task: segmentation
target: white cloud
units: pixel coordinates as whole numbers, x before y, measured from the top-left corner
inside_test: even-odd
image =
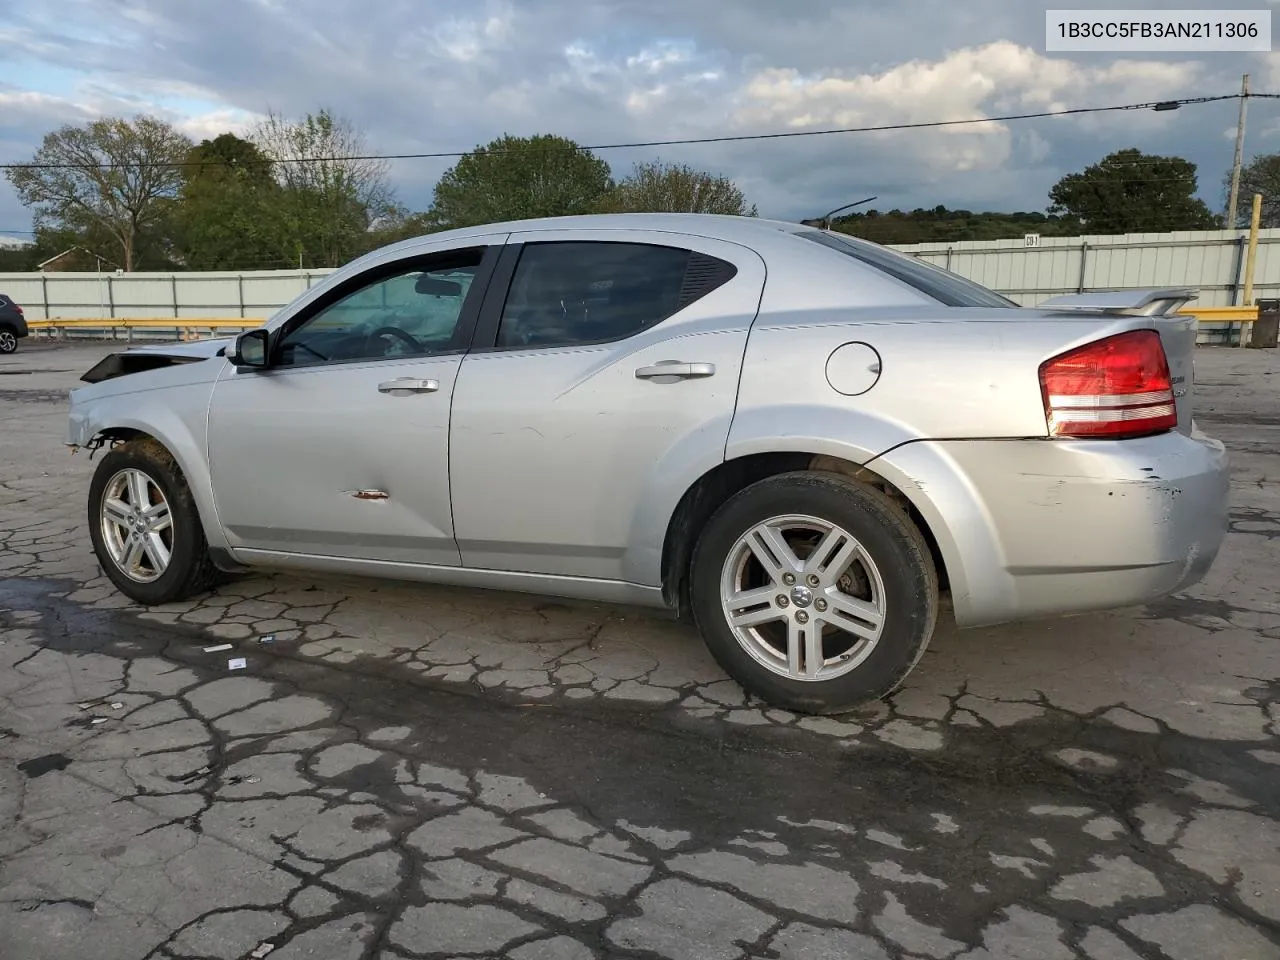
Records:
[[[743,84],[734,118],[739,127],[839,128],[979,119],[1013,113],[1059,111],[1084,103],[1111,105],[1153,98],[1166,90],[1184,88],[1194,82],[1200,69],[1197,64],[1153,61],[1121,61],[1097,68],[1041,55],[1030,48],[1003,40],[955,51],[937,60],[916,59],[877,73],[827,71],[805,74],[794,68],[769,68],[758,71]],[[939,127],[930,137],[946,148],[921,155],[937,168],[957,170],[1000,168],[1011,156],[1010,126],[1002,121],[969,126]],[[921,143],[916,134],[877,131],[871,139]]]
[[[1280,84],[1280,51],[1256,54],[1253,59],[1254,66],[1251,70],[1248,64],[1238,73],[1249,73],[1251,89],[1255,91],[1275,91]],[[1239,75],[1236,79],[1235,89],[1239,90]]]
[[[11,90],[0,90],[0,115],[4,116],[6,126],[17,123],[24,119],[35,120],[46,118],[63,122],[82,122],[97,116],[97,111],[92,108],[73,103],[64,98],[31,90]]]
[[[266,117],[262,114],[256,114],[232,108],[224,108],[192,116],[167,118],[183,133],[195,140],[211,139],[228,132],[243,136],[259,121]]]
[[[696,51],[691,43],[676,43],[664,41],[642,49],[635,54],[626,58],[626,66],[631,69],[638,69],[651,73],[659,73],[672,66],[688,62]]]
[[[509,7],[497,8],[487,16],[469,19],[450,18],[428,32],[432,47],[449,59],[465,62],[474,61],[501,48],[510,35],[514,16]]]

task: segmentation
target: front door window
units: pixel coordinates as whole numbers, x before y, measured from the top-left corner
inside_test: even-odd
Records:
[[[480,269],[481,251],[427,267],[399,268],[355,290],[320,310],[284,336],[279,346],[279,366],[298,366],[336,362],[433,355],[462,348],[460,321],[471,285]]]

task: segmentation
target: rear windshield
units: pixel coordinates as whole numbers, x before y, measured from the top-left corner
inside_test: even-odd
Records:
[[[954,307],[978,307],[1017,308],[1016,303],[978,284],[929,263],[850,236],[819,230],[797,231],[798,236],[842,253],[884,272],[943,304]]]

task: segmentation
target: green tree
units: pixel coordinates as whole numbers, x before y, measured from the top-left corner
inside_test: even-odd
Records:
[[[1280,227],[1280,153],[1255,156],[1241,171],[1237,210],[1237,223],[1228,227],[1247,225],[1251,216],[1252,199],[1255,194],[1262,194],[1261,228]],[[1230,189],[1231,171],[1224,176],[1224,205]]]
[[[256,145],[229,132],[210,140],[206,139],[190,151],[179,196],[178,245],[183,265],[194,270],[265,269],[289,265],[280,252],[281,189],[273,177],[272,164]]]
[[[81,235],[98,229],[108,237],[111,249],[103,252],[117,259],[125,270],[134,270],[146,259],[164,259],[165,234],[182,180],[181,164],[191,148],[192,142],[168,123],[146,115],[134,119],[104,118],[80,126],[66,125],[46,135],[29,164],[5,170],[22,204],[34,209],[36,226],[65,229]]]
[[[951,210],[942,205],[929,209],[877,211],[873,209],[836,217],[832,224],[834,230],[884,244],[909,244],[929,242],[955,242],[967,240],[1019,239],[1027,233],[1038,233],[1047,236],[1074,236],[1082,232],[1080,222],[1071,216],[1051,216],[1041,212],[974,212],[967,210]]]
[[[665,164],[659,161],[637,163],[632,172],[607,195],[602,208],[611,212],[679,212],[744,216],[757,216],[755,205],[748,206],[743,193],[731,179],[695,169],[687,165]]]
[[[306,261],[313,265],[338,267],[366,249],[370,227],[394,208],[394,194],[388,179],[389,163],[371,158],[362,132],[348,120],[323,109],[293,122],[273,112],[254,129],[250,139],[273,163],[274,176],[281,189],[278,216],[272,220],[278,253],[288,262]]]
[[[29,272],[34,270],[36,265],[39,261],[36,257],[34,244],[27,244],[19,246],[0,246],[0,273],[15,272]]]
[[[435,187],[431,218],[436,227],[446,229],[518,219],[585,214],[596,212],[613,187],[609,164],[570,140],[552,135],[537,135],[525,139],[506,135],[471,151],[445,172]]]
[[[1219,227],[1221,222],[1195,194],[1197,189],[1196,165],[1182,158],[1146,155],[1134,147],[1114,152],[1083,171],[1064,176],[1050,191],[1050,213],[1077,217],[1088,232],[1107,234],[1212,229]]]

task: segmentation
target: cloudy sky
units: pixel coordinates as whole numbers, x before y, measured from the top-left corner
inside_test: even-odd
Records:
[[[45,133],[63,123],[150,111],[198,138],[245,129],[267,109],[296,116],[324,105],[360,124],[371,147],[390,153],[464,150],[503,134],[557,133],[587,144],[954,119],[1234,93],[1248,71],[1254,92],[1280,92],[1280,54],[1045,54],[1044,4],[1025,0],[453,0],[0,0],[0,162],[28,161]],[[766,217],[801,218],[874,194],[877,208],[948,205],[978,210],[1043,209],[1055,179],[1124,146],[1186,157],[1201,166],[1201,194],[1215,211],[1223,208],[1221,178],[1231,162],[1237,103],[1228,101],[1162,113],[1128,112],[888,134],[864,134],[603,152],[620,176],[641,158],[688,162],[732,176]],[[397,161],[391,170],[399,198],[413,210],[429,206],[432,185],[449,161]],[[1251,100],[1246,155],[1280,150],[1280,101]],[[0,180],[0,234],[30,229],[30,216]],[[1183,7],[1228,9],[1265,4],[1201,0]],[[1128,0],[1126,9],[1173,6]]]

